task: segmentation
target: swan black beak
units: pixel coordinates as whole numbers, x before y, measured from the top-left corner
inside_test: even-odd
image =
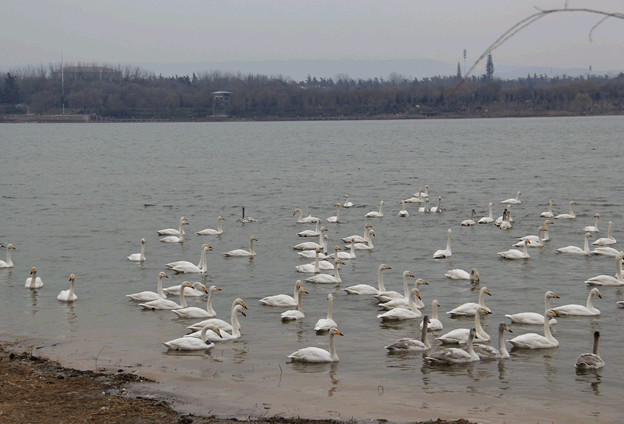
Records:
[[[246,317],[246,315],[244,311],[241,311],[241,314]]]
[[[491,296],[491,292],[490,294],[489,290],[485,293],[490,296]]]

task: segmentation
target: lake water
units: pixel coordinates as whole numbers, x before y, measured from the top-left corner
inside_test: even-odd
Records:
[[[463,417],[485,421],[561,420],[567,422],[615,422],[623,409],[619,400],[624,387],[620,345],[624,312],[615,302],[624,299],[622,288],[601,287],[602,299],[594,300],[603,315],[593,318],[560,318],[553,331],[561,347],[537,351],[511,350],[511,359],[449,367],[429,366],[421,354],[389,355],[383,347],[402,336],[419,337],[418,320],[386,325],[377,320],[378,308],[370,296],[348,296],[340,287],[305,284],[304,321],[281,323],[280,309],[261,306],[257,300],[267,295],[292,292],[295,280],[310,276],[295,273],[295,266],[305,262],[290,247],[302,241],[295,233],[314,226],[295,223],[294,208],[324,219],[334,214],[345,193],[356,207],[341,210],[341,224],[327,224],[330,247],[341,243],[338,238],[363,232],[365,221],[373,224],[375,250],[359,252],[340,269],[344,287],[360,283],[376,284],[378,266],[384,262],[392,268],[383,274],[387,289],[401,291],[404,269],[430,283],[420,289],[429,314],[432,300],[438,298],[444,331],[471,326],[472,320],[446,318],[444,312],[477,298],[479,287],[487,286],[493,295],[485,300],[494,313],[484,319],[484,327],[497,346],[497,327],[507,313],[543,310],[543,294],[549,289],[561,296],[553,304],[585,303],[589,290],[582,281],[598,274],[615,274],[614,258],[555,254],[555,247],[583,244],[583,227],[594,223],[594,213],[600,213],[600,236],[606,236],[607,223],[612,220],[615,239],[623,238],[624,168],[622,144],[624,121],[621,117],[582,118],[333,122],[0,125],[0,241],[14,244],[14,269],[0,269],[0,339],[36,347],[35,352],[76,368],[122,369],[159,380],[138,390],[174,399],[176,407],[184,411],[227,416],[272,415],[409,421],[439,417]],[[213,303],[219,317],[228,320],[231,301],[241,296],[249,307],[239,340],[220,343],[209,353],[169,354],[161,342],[182,336],[192,320],[178,320],[170,311],[144,311],[124,295],[156,288],[157,276],[171,260],[197,261],[202,243],[210,244],[207,276],[169,274],[165,287],[187,280],[220,286]],[[329,365],[289,364],[286,355],[306,345],[327,348],[327,336],[315,336],[313,325],[327,314],[327,293],[334,293],[334,317],[345,336],[336,339],[340,363]],[[510,248],[516,237],[536,233],[551,198],[556,213],[567,212],[569,200],[577,201],[574,220],[557,221],[548,227],[551,239],[544,248],[531,249],[529,261],[502,261],[496,253]],[[522,204],[512,206],[513,228],[505,232],[492,225],[460,226],[474,208],[478,219],[487,214],[487,202],[494,202],[494,217],[500,216],[504,206],[498,202],[521,193]],[[412,203],[407,220],[397,216],[401,201],[427,185],[433,205],[441,195],[443,214],[420,214]],[[576,375],[573,362],[580,353],[591,351],[592,333],[601,331],[601,355],[607,364],[602,372]],[[189,220],[183,245],[160,243],[156,230],[176,226],[182,215]],[[474,268],[481,273],[480,285],[445,278],[448,268]],[[222,253],[235,248],[248,248],[250,235],[257,236],[255,259],[225,258]],[[57,293],[69,288],[69,274],[75,274],[78,300],[69,306],[56,300]],[[445,247],[448,228],[452,228],[452,258],[434,261],[432,252]],[[194,232],[216,225],[218,215],[225,217],[223,236],[198,236]],[[33,265],[45,284],[35,292],[23,287]],[[140,240],[145,237],[147,261],[141,265],[126,260],[127,255],[140,251]],[[365,220],[365,213],[377,209],[383,199],[385,217]],[[512,326],[513,335],[542,331],[542,327]],[[242,206],[258,223],[238,223]],[[191,305],[204,306],[203,300],[189,299]]]

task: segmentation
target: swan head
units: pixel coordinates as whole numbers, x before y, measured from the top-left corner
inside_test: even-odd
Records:
[[[145,244],[145,239],[142,239],[141,242],[143,244]]]
[[[168,278],[167,274],[164,272],[160,272],[158,276],[160,277],[158,278]]]
[[[221,216],[220,217],[219,215],[218,220],[224,220],[226,219]]]
[[[375,236],[375,232],[372,230],[370,230],[369,233],[369,235],[374,236]]]
[[[254,236],[253,235],[250,239],[250,240],[257,241],[259,240]]]
[[[341,249],[337,244],[335,247],[335,251],[341,250]]]
[[[574,201],[572,201],[571,200],[570,205],[574,204],[575,205],[578,203]]]
[[[340,332],[337,328],[334,327],[330,329],[330,334],[335,335],[344,336],[344,334]]]
[[[406,277],[414,277],[414,276],[411,271],[406,270],[405,272],[404,270],[403,276]]]
[[[188,281],[184,281],[180,287],[181,292],[185,287],[193,287],[192,284]]]
[[[348,199],[349,196],[346,194],[342,196],[346,198]]]
[[[426,323],[427,325],[430,321],[430,319],[428,315],[424,315],[423,318],[423,327]]]
[[[551,317],[559,317],[559,316],[556,312],[551,309],[548,309],[545,314],[546,316]]]
[[[480,275],[476,268],[472,268],[471,271],[470,276],[473,281],[478,282],[480,281]]]
[[[490,296],[491,296],[491,294],[488,288],[487,287],[483,287],[481,290],[481,292],[482,292]]]
[[[321,233],[329,230],[325,227],[322,227],[321,229]],[[325,237],[327,237],[326,235]]]
[[[587,238],[592,237],[591,233],[587,232],[585,234],[586,239]]]
[[[549,292],[546,292],[546,297],[549,298],[559,298],[561,297],[557,295],[553,292],[551,291],[547,291]]]
[[[71,274],[69,278],[70,279],[68,280],[73,282],[75,278],[74,275],[75,274]]]
[[[238,298],[234,300],[233,305],[234,307],[239,306],[244,307],[242,308],[247,309],[245,302],[240,298]],[[301,285],[301,281],[299,280],[296,281]]]
[[[601,217],[600,216],[599,212],[598,214],[597,212],[594,216],[597,218]]]
[[[420,278],[418,278],[415,282],[415,286],[418,287],[420,285],[429,285],[428,283]]]
[[[506,323],[503,322],[499,324],[499,331],[507,331],[511,333],[513,333],[513,332]]]
[[[481,307],[477,309],[480,314],[492,314],[492,313],[489,309],[484,307]]]
[[[491,201],[490,203],[489,201],[488,206],[493,206],[494,205]]]
[[[440,307],[441,306],[438,301],[437,299],[434,299],[432,303],[432,305],[436,307]]]
[[[36,272],[36,267],[32,267],[30,274],[35,274]]]
[[[339,207],[342,206],[338,203],[337,203],[334,205]]]
[[[206,244],[202,246],[203,249],[207,251],[211,251],[212,250],[211,246],[210,246]]]
[[[303,212],[299,209],[295,209],[293,213],[293,217],[297,212]]]
[[[221,291],[221,289],[216,286],[213,285],[212,287],[211,285],[209,290],[211,293],[215,291]]]
[[[415,288],[411,289],[409,295],[411,296],[409,297],[415,296],[420,300],[422,300],[419,292],[418,288]]]
[[[17,249],[11,244],[10,243],[7,247],[7,249],[15,249],[13,250]]]
[[[602,299],[602,297],[598,289],[596,288],[595,288],[591,290],[590,294],[596,295],[597,296]]]
[[[246,314],[242,305],[236,305],[235,310],[235,311],[240,313],[244,316],[246,317]]]

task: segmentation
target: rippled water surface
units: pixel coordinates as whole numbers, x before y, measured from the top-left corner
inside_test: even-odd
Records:
[[[0,269],[0,338],[36,346],[39,353],[78,368],[121,368],[156,378],[160,383],[141,390],[172,394],[184,410],[225,415],[256,414],[343,418],[388,418],[398,422],[443,415],[495,420],[505,417],[565,417],[570,422],[590,417],[607,422],[618,416],[624,376],[621,351],[623,311],[615,303],[624,298],[621,288],[601,287],[602,298],[594,301],[603,314],[595,318],[561,318],[552,331],[561,347],[542,351],[511,350],[511,359],[444,368],[427,365],[421,355],[388,355],[383,347],[400,337],[419,337],[418,321],[380,324],[377,305],[369,296],[351,296],[334,286],[306,284],[303,321],[282,324],[279,309],[260,306],[258,300],[267,295],[292,292],[295,280],[309,276],[295,273],[295,266],[305,262],[290,247],[302,241],[295,233],[314,226],[295,223],[294,208],[324,219],[334,214],[345,193],[356,207],[341,210],[341,224],[327,224],[330,248],[342,237],[362,233],[367,221],[375,228],[374,251],[363,252],[340,268],[344,286],[361,283],[376,284],[378,266],[383,263],[393,268],[383,273],[387,289],[402,291],[401,273],[407,269],[430,284],[420,289],[429,314],[432,299],[439,299],[444,331],[471,326],[472,320],[448,319],[443,312],[477,298],[479,287],[487,286],[492,294],[485,302],[494,312],[483,321],[496,346],[496,328],[508,313],[543,310],[544,291],[552,290],[562,298],[552,304],[585,303],[589,290],[582,281],[598,274],[615,274],[614,258],[555,254],[555,247],[583,244],[583,227],[594,223],[594,213],[600,213],[600,236],[605,236],[608,221],[613,221],[614,238],[623,239],[624,167],[622,146],[623,118],[589,118],[287,123],[161,124],[77,124],[0,125],[0,240],[15,245],[13,270]],[[124,295],[156,288],[157,275],[168,261],[198,260],[202,243],[210,244],[207,276],[170,274],[165,286],[191,280],[220,286],[213,303],[219,317],[228,320],[231,301],[241,296],[249,308],[240,340],[220,343],[209,353],[169,354],[161,342],[182,336],[193,320],[179,320],[169,311],[144,311]],[[334,293],[334,317],[345,337],[336,338],[340,362],[332,365],[289,364],[285,356],[304,346],[327,347],[327,337],[314,335],[314,323],[327,314],[327,293]],[[510,248],[516,237],[536,233],[550,198],[556,213],[567,212],[569,200],[576,201],[576,220],[556,221],[549,229],[551,239],[544,248],[532,249],[527,261],[502,261],[496,253]],[[513,228],[505,233],[491,224],[465,228],[459,225],[476,208],[478,218],[487,214],[487,203],[493,201],[495,218],[504,208],[500,201],[514,196],[520,190],[522,203],[512,207]],[[409,218],[398,218],[399,202],[427,184],[433,205],[441,195],[443,214],[422,214],[408,204]],[[592,332],[601,331],[601,355],[608,365],[602,372],[576,375],[573,364],[578,354],[591,351]],[[189,220],[183,245],[160,243],[156,230],[176,226],[181,215]],[[480,286],[445,278],[448,268],[474,268],[482,274]],[[251,235],[257,236],[255,259],[224,259],[223,251],[248,247]],[[68,305],[55,298],[75,273],[78,301]],[[452,259],[433,260],[432,252],[445,247],[448,228],[452,229]],[[195,232],[216,225],[218,215],[225,217],[223,236],[197,236]],[[23,287],[33,265],[45,284],[35,292]],[[140,240],[145,237],[147,261],[141,265],[127,261],[126,256],[140,250]],[[385,217],[366,220],[364,214],[377,209],[383,199]],[[513,335],[543,331],[540,327],[512,326]],[[239,223],[242,205],[258,223]],[[204,306],[203,300],[190,299],[191,305]]]

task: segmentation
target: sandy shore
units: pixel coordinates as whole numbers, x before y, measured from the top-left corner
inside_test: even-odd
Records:
[[[103,423],[232,423],[241,421],[235,418],[210,416],[186,415],[174,410],[168,402],[154,397],[143,397],[126,388],[130,385],[151,385],[153,381],[122,370],[115,372],[99,372],[78,370],[64,367],[55,361],[37,356],[31,351],[18,350],[13,343],[0,344],[0,421],[4,423],[32,423],[41,422],[70,423],[78,422]],[[247,420],[261,423],[289,423],[304,424],[341,422],[332,420],[310,420],[302,418],[290,418],[265,416],[247,417]],[[449,423],[462,424],[469,424],[469,421],[462,419],[453,421],[439,420],[425,422],[443,424]],[[378,422],[387,422],[383,418]]]

